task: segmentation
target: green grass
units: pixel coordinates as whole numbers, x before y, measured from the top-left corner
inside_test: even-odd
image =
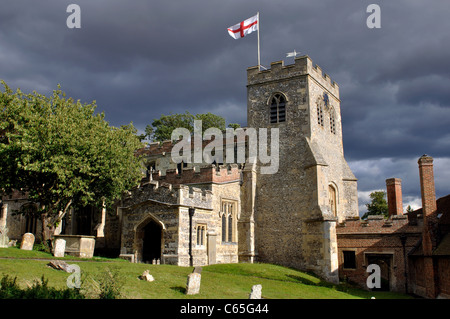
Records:
[[[201,289],[200,294],[192,296],[185,295],[185,287],[188,274],[192,272],[192,267],[181,267],[170,265],[135,264],[119,259],[95,258],[89,261],[83,259],[67,262],[71,264],[76,264],[80,266],[82,272],[83,288],[91,291],[91,297],[94,298],[95,285],[105,273],[107,269],[117,274],[122,288],[122,298],[157,299],[220,299],[224,298],[233,299],[247,299],[253,285],[262,284],[262,298],[273,299],[341,299],[369,298],[373,296],[379,299],[388,298],[392,299],[403,298],[412,298],[407,295],[384,292],[372,292],[355,288],[346,284],[334,285],[324,282],[315,276],[293,269],[271,264],[224,264],[207,266],[203,267]],[[37,251],[25,251],[15,248],[2,248],[0,253],[0,278],[6,275],[13,277],[17,276],[19,285],[24,287],[44,276],[48,281],[48,285],[60,289],[66,287],[66,280],[70,274],[47,267],[48,260],[42,259],[54,259],[51,254]],[[156,279],[152,282],[145,282],[137,279],[146,269],[150,269],[150,274]],[[64,259],[73,259],[71,256]]]

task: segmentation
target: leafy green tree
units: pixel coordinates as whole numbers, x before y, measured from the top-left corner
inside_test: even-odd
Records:
[[[194,115],[186,111],[185,113],[181,113],[166,115],[162,115],[159,119],[155,119],[152,123],[152,125],[147,125],[145,131],[146,137],[151,141],[163,141],[171,139],[172,131],[177,128],[187,128],[192,134],[194,131],[194,120],[202,120],[202,134],[209,128],[217,128],[221,130],[225,130],[225,120],[223,117],[210,113],[198,114]]]
[[[110,126],[104,119],[104,113],[95,114],[96,103],[84,104],[67,97],[59,88],[49,97],[37,93],[25,94],[18,89],[15,93],[2,81],[5,90],[0,92],[0,167],[0,189],[7,193],[17,189],[26,192],[29,200],[39,205],[39,213],[41,217],[44,243],[47,239],[46,229],[56,225],[72,205],[82,206],[89,205],[97,207],[109,206],[120,197],[123,192],[136,184],[141,175],[141,160],[135,156],[135,151],[142,146],[132,124],[122,126],[119,128]]]
[[[230,128],[236,129],[241,127],[241,125],[237,123],[229,123],[228,126]]]
[[[388,218],[388,206],[386,198],[386,192],[384,191],[374,191],[368,196],[371,198],[371,202],[367,204],[366,203],[367,211],[362,217],[362,219],[366,219],[369,215],[382,215],[386,218]]]

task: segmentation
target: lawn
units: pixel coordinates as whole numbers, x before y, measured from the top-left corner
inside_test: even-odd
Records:
[[[71,264],[76,264],[81,268],[82,288],[89,292],[91,297],[95,298],[96,287],[108,272],[116,275],[116,282],[121,285],[122,298],[131,299],[226,299],[247,299],[253,285],[262,284],[262,298],[273,299],[369,299],[373,296],[379,299],[385,299],[412,298],[408,295],[385,292],[372,292],[352,287],[346,284],[334,285],[322,281],[316,277],[297,270],[270,264],[222,264],[203,267],[200,294],[192,296],[185,295],[185,287],[188,274],[192,272],[193,267],[181,267],[170,265],[135,264],[119,259],[95,258],[89,260],[83,259],[74,260],[74,257],[54,258],[51,254],[37,251],[24,251],[17,248],[0,248],[0,278],[6,275],[17,277],[18,284],[24,287],[45,276],[49,285],[58,288],[65,288],[69,274],[62,271],[55,270],[47,266],[49,259],[62,259]],[[137,279],[147,268],[156,281],[146,282]]]

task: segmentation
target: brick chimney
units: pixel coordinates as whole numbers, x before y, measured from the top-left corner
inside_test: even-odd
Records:
[[[424,155],[418,159],[422,202],[423,220],[422,243],[424,266],[424,278],[426,289],[426,296],[429,298],[435,298],[437,293],[435,278],[435,267],[432,255],[433,249],[436,245],[436,235],[435,230],[437,222],[436,214],[435,213],[437,208],[436,201],[434,178],[433,169],[433,158],[427,155]]]
[[[436,212],[436,201],[435,188],[433,168],[433,158],[427,155],[424,155],[418,159],[419,168],[420,182],[421,187],[422,205],[423,212],[424,218],[431,215]]]
[[[401,179],[397,178],[391,178],[386,180],[387,197],[388,203],[388,208],[389,216],[398,215],[402,215],[403,213],[402,191],[401,188]]]

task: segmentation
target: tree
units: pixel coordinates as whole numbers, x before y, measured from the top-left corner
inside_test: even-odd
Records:
[[[2,81],[5,91],[0,93],[0,167],[0,189],[7,193],[17,189],[27,193],[29,201],[38,205],[42,223],[42,240],[47,241],[46,229],[54,227],[60,220],[72,205],[80,206],[91,205],[100,208],[104,206],[108,207],[121,196],[124,191],[136,185],[141,176],[141,160],[135,155],[135,151],[142,146],[136,134],[136,130],[131,123],[118,128],[110,126],[104,119],[104,113],[95,114],[95,101],[90,104],[84,104],[67,97],[58,87],[50,98],[37,93],[25,94],[18,89],[15,93]]]
[[[388,205],[386,199],[386,192],[384,191],[374,191],[368,196],[372,199],[371,203],[366,204],[367,210],[367,211],[362,217],[362,219],[366,219],[369,215],[382,215],[386,218],[388,218]]]
[[[241,127],[241,125],[237,123],[229,123],[228,126],[230,128],[236,129]]]
[[[184,113],[180,113],[168,115],[162,115],[159,119],[155,119],[152,123],[152,125],[147,125],[145,131],[146,137],[151,141],[160,141],[160,142],[171,139],[172,131],[177,128],[185,128],[194,133],[194,120],[202,120],[202,135],[206,129],[215,127],[221,130],[225,130],[225,120],[223,117],[210,113],[199,114],[193,115],[187,111]]]

